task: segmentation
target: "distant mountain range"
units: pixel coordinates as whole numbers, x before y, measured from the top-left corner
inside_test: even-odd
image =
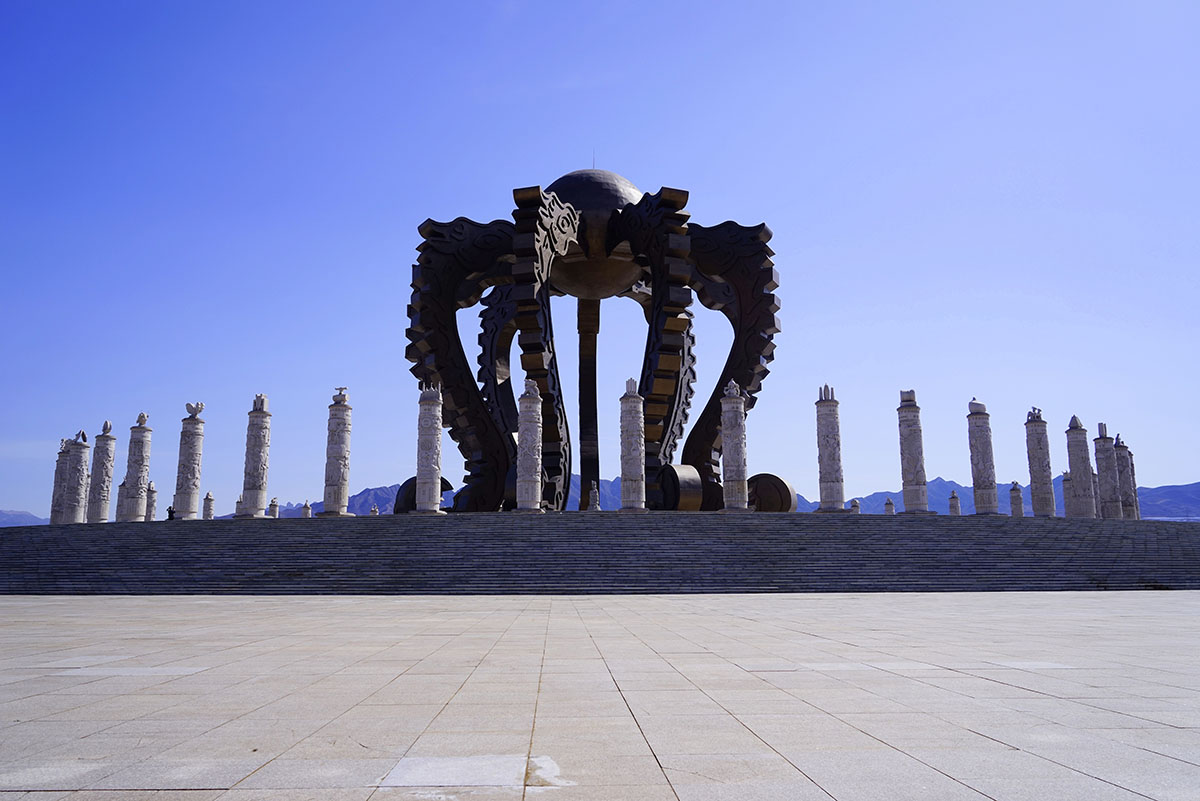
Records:
[[[1138,489],[1143,518],[1200,519],[1200,482],[1190,484]],[[937,477],[927,483],[929,508],[941,514],[948,514],[950,492],[958,492],[963,514],[972,514],[975,510],[972,488]],[[365,489],[349,498],[348,511],[357,515],[367,515],[374,504],[381,514],[391,514],[399,486],[397,485]],[[883,514],[885,501],[891,497],[898,512],[903,510],[902,493],[898,491],[882,491],[858,498],[863,514]],[[620,478],[599,481],[600,504],[603,511],[620,509]],[[0,527],[46,524],[48,520],[27,512],[0,510]],[[580,477],[572,474],[567,509],[579,509]],[[280,506],[280,517],[293,518],[301,516],[302,503],[289,502]],[[1000,513],[1010,515],[1009,485],[998,485]],[[1064,511],[1061,474],[1053,481],[1058,515]],[[810,512],[818,508],[819,503],[797,495],[797,511]],[[1032,515],[1029,487],[1021,486],[1025,515]],[[314,516],[323,510],[323,503],[319,501],[311,505]],[[453,494],[449,491],[443,495],[443,506],[450,506]]]

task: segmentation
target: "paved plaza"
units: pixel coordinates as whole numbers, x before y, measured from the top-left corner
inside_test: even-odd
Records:
[[[0,799],[152,799],[156,801],[355,801],[539,799],[543,801],[870,800],[1115,801],[1119,799],[1200,799],[1200,592],[1117,593],[364,597],[1,597],[0,604]]]

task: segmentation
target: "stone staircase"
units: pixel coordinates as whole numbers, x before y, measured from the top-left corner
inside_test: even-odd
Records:
[[[296,594],[684,593],[1200,589],[1200,524],[990,517],[684,513],[661,512],[639,515],[573,512],[530,516],[514,514],[396,515],[339,519],[235,520],[15,527],[0,530],[0,594],[173,593]]]

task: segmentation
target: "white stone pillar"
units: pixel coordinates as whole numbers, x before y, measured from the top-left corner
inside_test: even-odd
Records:
[[[1030,486],[1033,515],[1039,517],[1054,517],[1056,513],[1056,502],[1053,489],[1048,430],[1039,408],[1034,407],[1027,415],[1027,420],[1025,424],[1028,462],[1030,475]]]
[[[112,482],[114,473],[116,437],[111,435],[112,423],[106,420],[102,426],[102,434],[95,436],[95,446],[93,453],[87,512],[87,523],[108,523]]]
[[[1024,517],[1023,500],[1022,491],[1018,482],[1014,481],[1011,486],[1009,492],[1010,496],[1011,516],[1018,518]]]
[[[861,505],[858,499],[851,499],[849,511],[854,514],[861,514]]]
[[[301,518],[312,518],[312,509],[307,499],[301,508]]]
[[[819,490],[820,504],[817,512],[845,512],[844,483],[840,444],[840,427],[838,405],[833,388],[825,384],[819,391],[819,397],[816,403],[817,437],[819,478]]]
[[[205,420],[198,418],[204,407],[204,403],[198,402],[194,404],[188,403],[185,408],[189,416],[182,419],[176,483],[172,506],[177,520],[194,520],[198,518],[200,494],[201,468]]]
[[[64,438],[60,440],[60,448],[56,460],[53,483],[52,500],[50,512],[50,525],[56,525],[61,523],[63,517],[62,510],[64,499],[64,479],[69,453],[68,444],[70,440]]]
[[[730,512],[748,511],[747,457],[746,448],[745,401],[742,391],[731,379],[724,389],[724,395],[721,399],[721,458],[724,510]]]
[[[1138,493],[1138,485],[1136,479],[1136,471],[1134,455],[1130,449],[1128,456],[1129,458],[1130,482],[1131,480],[1134,501],[1135,513],[1134,519],[1141,520],[1140,509],[1140,499]]]
[[[644,512],[646,497],[644,407],[644,400],[637,392],[637,384],[631,377],[627,381],[625,393],[620,399],[621,487],[621,512]]]
[[[352,516],[348,513],[351,428],[351,412],[345,387],[337,387],[328,408],[327,439],[323,509],[321,517]],[[440,419],[437,434],[440,461]]]
[[[952,490],[949,500],[949,515],[954,516],[961,516],[961,501],[955,490]]]
[[[65,524],[82,523],[86,522],[87,501],[89,478],[88,464],[91,448],[87,441],[85,432],[80,430],[74,439],[67,443],[67,458],[63,478],[63,487],[61,507],[61,523]]]
[[[1120,497],[1122,512],[1122,519],[1137,520],[1136,497],[1132,482],[1130,452],[1118,433],[1115,441],[1114,450],[1117,465]]]
[[[990,416],[987,412],[986,405],[973,398],[969,405],[969,412],[967,416],[969,446],[975,509],[975,514],[998,514],[998,491],[996,482]]]
[[[279,504],[277,498],[273,497],[269,503],[267,511],[267,516],[271,518],[279,518]]]
[[[1123,515],[1118,467],[1113,438],[1108,436],[1106,424],[1098,423],[1098,436],[1094,440],[1097,473],[1100,491],[1100,511],[1103,519],[1122,519]]]
[[[149,467],[152,429],[145,425],[149,416],[140,412],[135,426],[131,427],[128,450],[126,475],[118,490],[116,518],[117,522],[143,522],[146,518]]]
[[[1092,475],[1093,497],[1093,515],[1095,519],[1101,519],[1102,515],[1100,503],[1100,489],[1098,472],[1093,471]]]
[[[152,522],[156,519],[157,503],[157,491],[153,481],[149,481],[146,490],[146,510],[143,518],[144,522]]]
[[[270,424],[271,415],[268,409],[268,397],[264,394],[257,394],[253,402],[252,410],[248,413],[249,417],[246,442],[243,492],[234,517],[265,517],[264,511],[267,505],[267,491],[269,464]]]
[[[902,488],[905,513],[928,513],[927,485],[923,453],[923,438],[920,420],[920,409],[916,402],[915,390],[900,391],[900,404],[898,408],[900,451],[902,474]]]
[[[893,501],[890,497],[885,500],[884,507],[884,515],[896,515],[895,506]]]
[[[215,501],[211,492],[207,492],[203,500],[203,510],[202,515],[204,520],[213,520],[215,516]]]
[[[526,378],[525,389],[519,399],[518,424],[518,444],[516,490],[518,511],[530,513],[542,513],[542,400],[536,381]]]
[[[1095,504],[1093,491],[1091,459],[1086,430],[1077,416],[1073,416],[1066,431],[1069,473],[1069,495],[1067,480],[1064,480],[1064,497],[1065,515],[1070,518],[1095,518]]]
[[[422,386],[419,399],[417,443],[417,470],[415,490],[415,511],[422,513],[439,513],[441,502],[441,453],[443,405],[440,387],[432,384]]]

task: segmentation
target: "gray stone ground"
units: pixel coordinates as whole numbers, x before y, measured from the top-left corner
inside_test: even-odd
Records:
[[[354,801],[538,799],[544,801],[975,799],[1078,801],[1200,798],[1200,592],[1093,593],[498,597],[0,597],[0,799],[136,799],[206,801]]]

